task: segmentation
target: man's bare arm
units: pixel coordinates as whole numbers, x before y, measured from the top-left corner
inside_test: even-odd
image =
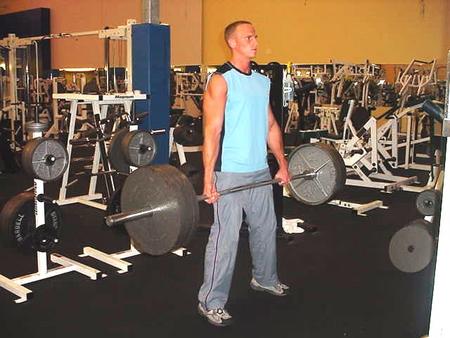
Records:
[[[217,158],[219,149],[220,137],[223,127],[224,113],[227,94],[227,86],[224,78],[220,75],[213,75],[208,83],[206,91],[204,95],[203,108],[203,131],[204,135],[203,152],[204,178],[204,194],[210,198],[206,201],[209,203],[213,203],[218,198],[214,183],[213,173]]]
[[[269,120],[268,145],[270,149],[275,157],[279,165],[279,169],[274,178],[280,178],[281,184],[285,184],[289,182],[290,176],[288,170],[288,165],[284,155],[284,147],[282,133],[280,128],[274,117],[270,104],[268,108]]]

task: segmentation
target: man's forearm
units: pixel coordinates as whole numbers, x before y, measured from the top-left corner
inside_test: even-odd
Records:
[[[284,152],[284,148],[281,130],[280,129],[279,127],[275,122],[270,128],[269,132],[268,143],[269,148],[273,154],[277,161],[280,168],[288,167],[287,166],[287,162],[285,158]]]
[[[203,159],[204,171],[205,179],[212,180],[212,177],[214,170],[215,165],[217,160],[219,144],[219,137],[215,135],[205,137],[203,145]]]

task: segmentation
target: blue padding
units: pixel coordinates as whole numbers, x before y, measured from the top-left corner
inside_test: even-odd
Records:
[[[154,136],[157,146],[157,155],[152,163],[168,163],[169,157],[169,123],[170,101],[170,27],[166,25],[146,24],[138,24],[132,26],[132,53],[133,89],[150,95],[150,99],[136,101],[135,108],[136,112],[149,112],[149,114],[140,125],[139,129],[149,130],[164,129],[166,133]]]

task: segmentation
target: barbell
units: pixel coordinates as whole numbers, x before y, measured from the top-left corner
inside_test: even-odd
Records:
[[[198,201],[205,200],[205,196],[197,196],[194,189],[186,176],[173,166],[167,165],[153,165],[137,169],[128,176],[123,185],[121,195],[121,213],[105,217],[106,224],[110,226],[123,223],[134,245],[139,251],[152,255],[162,255],[187,245],[198,224],[199,216],[199,210]],[[289,155],[288,162],[289,171],[293,177],[287,187],[290,194],[300,202],[310,205],[316,205],[325,203],[344,187],[346,176],[346,170],[345,165],[337,150],[326,144],[304,144],[294,149]],[[218,193],[224,195],[280,182],[276,178],[231,188]]]

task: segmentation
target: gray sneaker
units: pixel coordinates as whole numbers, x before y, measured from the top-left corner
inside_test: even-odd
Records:
[[[263,286],[257,282],[253,277],[250,283],[250,286],[253,290],[258,291],[268,292],[269,293],[276,296],[285,296],[289,294],[289,290],[290,288],[286,285],[280,282],[273,286],[267,287]]]
[[[198,310],[199,314],[207,319],[210,324],[221,327],[228,326],[232,324],[232,316],[224,309],[220,308],[208,310],[200,303],[198,305]]]

